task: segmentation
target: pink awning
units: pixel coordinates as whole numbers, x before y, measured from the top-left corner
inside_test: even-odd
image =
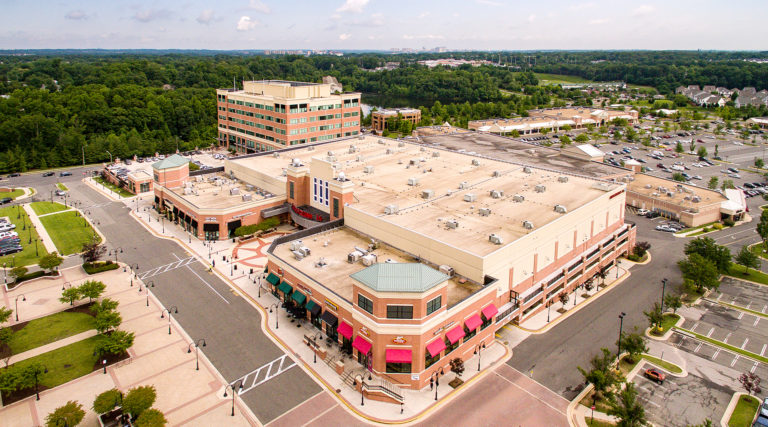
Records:
[[[472,332],[473,331],[482,324],[482,320],[479,315],[475,314],[469,318],[465,321],[465,325],[468,331]]]
[[[353,330],[352,326],[347,323],[343,321],[342,321],[337,330],[341,335],[350,340],[353,334]]]
[[[367,355],[370,350],[372,346],[372,343],[364,339],[360,336],[358,335],[354,340],[352,344],[353,347],[365,355]]]
[[[438,338],[427,345],[426,348],[429,353],[432,357],[439,355],[441,351],[442,351],[446,348],[446,344],[442,338]]]
[[[386,363],[412,363],[412,351],[405,349],[386,349]]]
[[[498,312],[498,310],[496,306],[492,303],[486,307],[482,310],[482,314],[485,316],[486,320],[491,320]]]
[[[446,337],[447,337],[451,344],[455,344],[460,339],[464,337],[465,333],[462,326],[460,325],[455,327],[446,333]]]

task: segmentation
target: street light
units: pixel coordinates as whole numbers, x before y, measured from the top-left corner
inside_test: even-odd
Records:
[[[273,311],[273,306],[275,310],[275,329],[278,329],[279,327],[278,321],[279,317],[278,307],[277,303],[273,303],[273,304],[269,306],[269,312],[272,313]]]
[[[36,400],[39,401],[40,399],[38,387],[39,381],[38,382],[38,377],[42,374],[48,373],[48,370],[46,366],[42,365],[41,365],[43,369],[42,373],[39,368],[41,366],[34,366],[33,370],[33,374],[35,381],[35,388]]]
[[[115,247],[108,255],[108,256],[113,254],[111,253],[114,253],[115,259],[115,263],[119,262],[118,261],[118,251],[119,249],[119,253],[123,253],[123,248],[121,247]]]
[[[39,256],[38,251],[38,245],[37,247],[38,238],[35,238],[34,240],[35,244],[36,256]]]
[[[432,390],[434,384],[435,396],[435,401],[439,400],[438,399],[439,375],[444,375],[444,372],[442,368],[441,368],[439,372],[437,371],[433,372],[430,378],[430,390]]]
[[[146,306],[149,307],[149,290],[147,290],[151,287],[155,287],[155,285],[153,281],[151,281],[146,284],[147,291],[146,300]]]
[[[161,313],[161,318],[164,318],[164,315],[166,311],[168,314],[168,332],[170,336],[171,334],[171,318],[173,313],[178,314],[178,310],[176,306],[174,305],[167,309],[164,309]]]
[[[7,271],[6,266],[7,268],[7,263],[5,262],[3,263],[4,277],[5,283],[7,283]]]
[[[19,295],[15,298],[15,319],[18,323],[19,320],[18,311],[18,301],[19,297],[21,297],[23,302],[26,301],[25,295],[23,294]]]
[[[317,350],[319,350],[319,344],[318,346],[317,341],[318,337],[322,342],[322,333],[318,333],[310,337],[310,338],[316,348],[313,348],[314,357],[313,358],[313,363],[316,363],[317,357]]]
[[[553,304],[554,303],[553,300],[549,300],[546,304],[547,310],[547,321],[549,324],[550,320],[550,315],[551,307]]]
[[[485,349],[486,347],[485,343],[482,343],[475,348],[474,354],[478,355],[478,372],[480,371],[481,363],[481,351]]]
[[[665,288],[667,283],[667,279],[665,277],[663,280],[662,278],[662,282],[663,288],[662,286],[661,303],[661,313],[665,312],[664,311],[664,300]]]
[[[364,406],[364,390],[365,384],[364,379],[364,375],[360,375],[360,381],[361,387],[360,392],[361,390],[361,406]],[[354,380],[353,378],[353,386],[356,387],[357,385],[357,379],[356,376]]]
[[[617,361],[620,355],[621,345],[620,339],[621,340],[623,328],[623,320],[626,314],[625,312],[621,312],[618,316],[620,320],[620,324],[619,339],[617,343],[618,348],[617,353]]]
[[[225,398],[228,396],[227,391],[229,388],[232,392],[232,403],[231,416],[234,417],[234,412],[235,398],[239,391],[243,390],[243,380],[241,379],[236,382],[232,384],[225,385],[225,390],[223,396]],[[239,387],[234,386],[239,382]]]
[[[196,370],[200,370],[199,369],[198,348],[202,342],[202,346],[205,347],[206,343],[205,339],[201,338],[195,342],[189,344],[188,349],[188,353],[191,353],[191,349],[194,344],[195,349],[196,359]]]

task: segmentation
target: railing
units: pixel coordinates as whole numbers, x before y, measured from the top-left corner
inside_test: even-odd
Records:
[[[189,176],[193,176],[204,175],[212,173],[224,172],[225,168],[222,166],[220,167],[211,168],[205,169],[201,169],[189,172]]]
[[[344,222],[343,218],[325,223],[321,223],[313,227],[304,229],[294,233],[281,236],[274,239],[267,252],[271,254],[278,245],[320,233],[343,226]]]
[[[404,403],[404,398],[401,393],[394,390],[397,387],[385,380],[377,379],[372,381],[380,382],[377,384],[370,384],[370,382],[362,381],[362,388],[370,392],[381,392],[389,396],[395,400],[400,403]]]

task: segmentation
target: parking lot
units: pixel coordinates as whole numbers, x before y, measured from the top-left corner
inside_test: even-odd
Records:
[[[768,313],[768,289],[764,286],[744,281],[729,277],[724,277],[718,290],[711,293],[709,298],[726,303],[743,307],[747,309],[764,313]],[[768,319],[764,319],[768,325]]]
[[[718,304],[703,301],[696,307],[702,311],[700,320],[686,319],[682,327],[715,340],[721,341],[747,351],[764,356],[768,347],[768,320],[761,317],[725,307]]]
[[[684,426],[701,424],[707,418],[718,424],[732,396],[732,391],[725,387],[714,383],[704,378],[689,373],[686,377],[680,378],[667,375],[667,379],[661,384],[652,381],[639,374],[633,379],[638,393],[639,400],[644,404],[649,421],[658,426]],[[644,369],[650,366],[646,364]]]

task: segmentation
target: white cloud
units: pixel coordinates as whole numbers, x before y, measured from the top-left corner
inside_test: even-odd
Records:
[[[355,19],[347,22],[348,25],[356,26],[369,27],[381,27],[385,25],[382,13],[375,13],[370,16],[370,18],[359,20],[360,19]]]
[[[352,35],[348,33],[344,33],[339,35],[339,39],[343,41],[346,40],[348,40],[351,36]]]
[[[339,14],[334,14],[329,17],[333,20],[337,20],[337,21],[342,19],[342,16]]]
[[[242,16],[239,20],[237,24],[237,31],[248,31],[254,28],[259,25],[259,21],[251,18],[248,16]]]
[[[345,12],[362,13],[363,9],[369,2],[369,0],[346,0],[344,4],[335,10],[338,12]]]
[[[151,9],[147,10],[141,10],[136,12],[132,18],[135,20],[143,23],[147,23],[155,20],[169,18],[171,15],[171,11],[164,9]]]
[[[479,4],[493,6],[501,6],[504,4],[503,3],[495,1],[489,0],[474,0]]]
[[[419,20],[420,19],[422,19],[430,15],[430,12],[424,12],[418,15]]]
[[[605,24],[609,22],[609,20],[604,18],[599,18],[601,19],[594,19],[589,21],[588,23],[591,25],[598,25]]]
[[[201,24],[205,24],[206,25],[217,19],[213,10],[209,9],[202,11],[198,17],[196,19],[197,22]]]
[[[272,13],[271,12],[271,10],[268,5],[264,4],[261,0],[250,0],[250,2],[248,8],[249,9],[266,14]]]
[[[646,4],[643,4],[633,10],[632,15],[634,16],[638,16],[647,15],[652,13],[656,10],[654,6]]]
[[[80,10],[75,10],[68,12],[65,16],[66,19],[75,20],[84,20],[88,18],[88,17],[84,11]]]
[[[533,23],[535,21],[536,17],[536,15],[534,14],[532,14],[528,16],[527,20],[529,23]]]
[[[444,39],[445,37],[441,35],[426,34],[424,35],[407,35],[407,34],[402,36],[402,38],[407,40],[424,39],[435,40]]]
[[[584,2],[586,3],[582,3],[574,5],[569,8],[572,10],[579,10],[588,9],[596,6],[597,5],[593,2]]]

